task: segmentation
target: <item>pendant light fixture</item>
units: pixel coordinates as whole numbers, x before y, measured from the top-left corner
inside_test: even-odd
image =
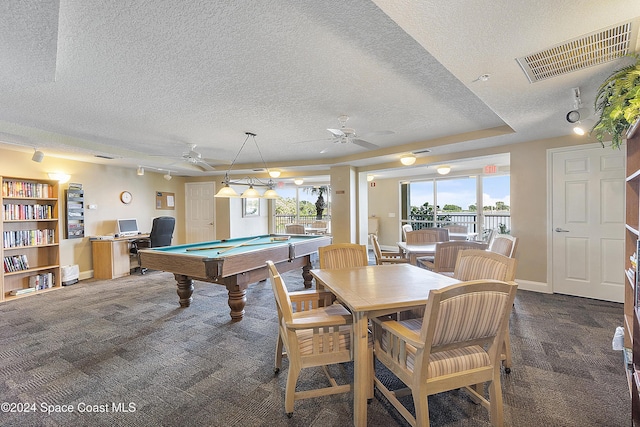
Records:
[[[270,176],[273,176],[267,167],[256,140],[256,133],[245,132],[246,137],[243,143],[231,164],[229,168],[225,173],[224,179],[222,182],[223,186],[214,197],[223,198],[232,198],[236,197],[247,198],[255,198],[276,199],[280,197],[274,189],[275,184],[271,178],[265,182],[256,177],[249,176],[238,180],[231,180],[229,174],[241,152],[249,139],[252,138],[257,149],[265,169]],[[250,187],[240,195],[229,185],[240,185]],[[267,187],[267,190],[263,195],[253,187]]]

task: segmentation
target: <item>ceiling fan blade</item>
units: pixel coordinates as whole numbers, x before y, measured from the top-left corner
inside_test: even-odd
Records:
[[[217,169],[206,162],[201,160],[195,163],[197,167],[201,168],[204,171],[214,171]]]
[[[391,130],[379,130],[381,131],[376,131],[368,132],[361,136],[364,136],[362,137],[374,136],[378,136],[395,134],[395,132]]]
[[[331,150],[333,146],[329,146],[325,148],[320,151],[320,154],[323,154]]]
[[[339,138],[345,136],[345,134],[342,130],[336,129],[327,129],[334,137],[335,138]]]
[[[353,139],[350,141],[354,144],[359,146],[370,150],[380,148],[378,145],[359,139]]]
[[[321,139],[315,139],[311,140],[297,141],[292,144],[297,144],[315,142],[330,141],[334,138],[325,138]]]

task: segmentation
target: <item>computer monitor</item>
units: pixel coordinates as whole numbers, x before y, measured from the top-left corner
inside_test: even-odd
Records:
[[[138,220],[134,218],[129,219],[116,219],[116,234],[119,236],[131,236],[138,235],[139,231],[137,221]]]

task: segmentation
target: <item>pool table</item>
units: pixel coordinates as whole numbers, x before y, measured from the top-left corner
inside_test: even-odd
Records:
[[[227,287],[231,319],[237,322],[243,318],[246,301],[246,290],[250,284],[266,279],[268,275],[266,265],[266,260],[273,260],[280,273],[301,267],[305,287],[310,288],[312,283],[310,255],[316,252],[319,247],[331,244],[332,237],[322,235],[284,235],[271,234],[264,235],[145,249],[139,251],[142,268],[165,271],[173,273],[177,283],[179,302],[182,307],[188,307],[192,301],[193,281],[197,280],[220,284]]]

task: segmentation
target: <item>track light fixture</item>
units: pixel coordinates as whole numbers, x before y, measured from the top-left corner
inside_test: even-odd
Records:
[[[164,175],[163,178],[168,181],[170,181],[172,178],[171,174],[170,176],[171,171],[167,171],[167,174]]]
[[[44,157],[44,153],[41,151],[37,149],[34,149],[34,153],[32,156],[32,161],[40,163],[43,159]]]
[[[574,105],[574,109],[569,111],[566,115],[567,122],[574,124],[573,131],[578,135],[584,135],[590,131],[595,122],[591,119],[592,113],[588,108],[584,108],[580,96],[580,88],[573,88],[572,91]]]
[[[137,175],[139,176],[143,176],[145,171],[144,172],[144,168],[142,166],[138,166],[137,171]]]

